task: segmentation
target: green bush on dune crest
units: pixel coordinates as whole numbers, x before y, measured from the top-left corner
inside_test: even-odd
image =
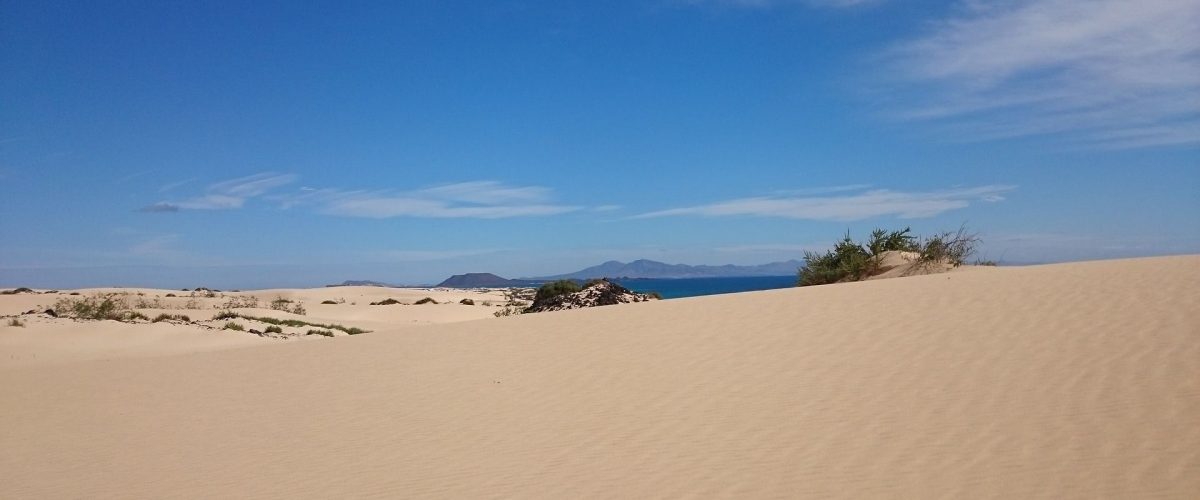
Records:
[[[574,281],[570,280],[559,280],[544,284],[537,290],[535,297],[535,301],[542,301],[556,296],[569,294],[581,291],[582,287]]]
[[[911,229],[907,227],[898,231],[874,230],[865,245],[853,240],[848,231],[841,241],[835,244],[833,249],[822,253],[806,251],[804,256],[805,266],[799,271],[797,287],[861,280],[878,273],[882,254],[890,251],[913,252],[919,265],[931,265],[937,263],[945,263],[955,266],[963,264],[969,256],[973,255],[980,241],[976,234],[968,232],[965,226],[961,226],[957,231],[943,232],[927,238],[918,238],[910,234]]]

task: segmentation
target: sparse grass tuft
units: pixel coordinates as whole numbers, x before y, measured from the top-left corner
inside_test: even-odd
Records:
[[[268,327],[265,330],[266,333],[273,333],[282,334],[283,332],[282,328],[278,326],[273,325]]]
[[[179,315],[163,313],[153,318],[152,322],[156,323],[164,321],[174,321],[191,322],[190,318],[186,315]]]
[[[223,311],[216,314],[212,320],[222,320],[240,318],[253,321],[257,321],[273,325],[295,327],[303,327],[307,326],[342,331],[352,335],[363,333],[368,333],[369,331],[354,327],[348,327],[338,324],[328,324],[314,323],[301,320],[291,319],[281,319],[266,317],[260,317],[242,314],[231,311]]]
[[[334,333],[329,330],[311,329],[307,331],[306,335],[318,335],[330,337],[334,337]]]
[[[129,309],[128,303],[122,295],[112,294],[98,294],[93,296],[81,298],[61,298],[54,304],[53,309],[57,315],[70,318],[92,320],[115,320],[120,321],[125,320],[125,316]]]
[[[222,328],[226,330],[243,331],[245,330],[242,325],[234,322],[227,322]]]
[[[230,296],[221,307],[223,309],[252,308],[257,308],[259,304],[258,298],[254,296]]]
[[[293,300],[287,299],[280,296],[270,302],[269,308],[273,310],[290,311]]]

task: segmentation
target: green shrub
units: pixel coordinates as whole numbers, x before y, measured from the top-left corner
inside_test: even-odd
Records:
[[[240,331],[244,331],[244,327],[240,324],[233,322],[228,322],[224,325],[223,329],[229,330]]]
[[[965,262],[966,258],[974,253],[980,240],[975,234],[967,232],[964,225],[956,231],[943,233],[927,238],[918,238],[910,234],[910,227],[897,231],[874,230],[865,246],[854,241],[848,231],[841,241],[835,244],[834,249],[821,253],[806,251],[804,255],[805,266],[799,271],[797,286],[807,286],[865,279],[879,271],[879,259],[885,251],[917,252],[917,265],[927,265],[942,262],[957,266]]]
[[[430,304],[438,304],[438,302],[432,298],[430,297],[426,297],[424,298],[419,300],[414,303],[415,305]]]
[[[821,254],[807,250],[804,255],[805,265],[799,272],[798,286],[807,286],[834,283],[847,279],[863,279],[877,268],[877,261],[867,249],[853,240],[848,231],[841,242],[835,244],[834,249]]]
[[[334,333],[329,330],[311,329],[307,331],[306,335],[318,335],[330,337],[334,337]]]
[[[278,326],[272,326],[266,327],[265,332],[268,333],[273,333],[282,334],[283,332],[282,328]]]
[[[539,302],[557,296],[578,292],[582,289],[579,284],[571,280],[560,280],[544,284],[537,290],[535,297],[535,302]]]

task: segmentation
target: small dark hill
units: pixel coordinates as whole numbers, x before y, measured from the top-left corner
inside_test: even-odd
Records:
[[[437,287],[456,288],[489,288],[518,287],[529,286],[529,282],[525,281],[508,279],[489,273],[468,273],[452,276],[437,285]]]

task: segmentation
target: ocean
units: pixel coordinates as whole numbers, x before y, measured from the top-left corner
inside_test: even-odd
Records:
[[[787,288],[795,286],[797,278],[795,275],[787,276],[703,278],[663,279],[619,279],[613,280],[625,287],[640,293],[657,292],[665,299],[710,295],[772,289]]]

